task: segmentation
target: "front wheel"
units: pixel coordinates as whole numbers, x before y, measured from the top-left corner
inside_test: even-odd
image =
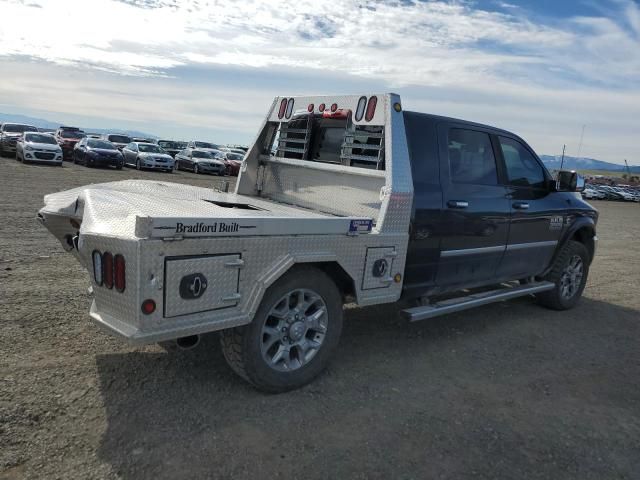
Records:
[[[540,304],[552,309],[559,310],[566,310],[574,307],[581,297],[586,284],[589,267],[589,255],[587,249],[582,243],[574,241],[569,241],[562,249],[558,255],[551,271],[543,280],[552,281],[555,285],[554,289],[537,294],[537,298]]]
[[[199,169],[197,164],[194,164],[194,166],[193,170],[194,174],[200,174]]]
[[[221,331],[222,349],[227,362],[236,373],[259,389],[268,392],[282,392],[298,388],[310,382],[325,369],[333,352],[338,344],[342,328],[342,298],[334,282],[323,272],[311,267],[297,267],[279,280],[267,290],[252,323],[247,326]]]
[[[137,170],[141,170],[141,163],[139,158],[137,158],[136,161],[136,168]]]

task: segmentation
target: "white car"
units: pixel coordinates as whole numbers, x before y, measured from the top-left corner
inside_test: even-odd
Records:
[[[46,133],[25,132],[16,145],[16,158],[24,163],[34,162],[53,163],[62,167],[63,157],[63,153],[55,138],[51,135]]]
[[[582,197],[586,199],[601,199],[606,197],[603,193],[593,189],[587,187],[582,193]]]
[[[174,169],[175,162],[174,158],[163,150],[156,144],[137,142],[132,142],[125,146],[122,150],[125,165],[135,166],[138,170],[145,169],[152,169],[163,170],[171,173]]]

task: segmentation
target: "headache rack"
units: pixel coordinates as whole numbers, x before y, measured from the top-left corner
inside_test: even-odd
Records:
[[[344,114],[332,116],[322,116],[306,113],[294,115],[290,122],[280,124],[276,144],[276,157],[307,160],[380,170],[384,170],[384,126],[361,125],[353,124],[350,111]],[[330,141],[323,142],[328,129],[337,130],[336,126],[326,127],[322,125],[322,121],[344,122],[343,132],[340,144],[335,144],[335,151],[328,151],[326,144],[331,148]],[[316,138],[323,135],[322,139]]]

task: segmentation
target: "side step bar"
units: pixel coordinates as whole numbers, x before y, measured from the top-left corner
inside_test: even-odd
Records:
[[[436,317],[442,315],[461,311],[484,305],[550,290],[555,287],[555,283],[543,281],[515,287],[508,287],[472,294],[467,296],[448,299],[429,305],[416,307],[403,310],[402,316],[412,322]]]

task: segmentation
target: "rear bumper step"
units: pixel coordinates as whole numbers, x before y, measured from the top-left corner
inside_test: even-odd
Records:
[[[442,315],[461,311],[484,305],[550,290],[556,287],[554,283],[545,281],[528,284],[516,287],[506,287],[474,294],[466,296],[449,299],[429,305],[416,307],[403,310],[402,316],[412,322],[436,317]]]

